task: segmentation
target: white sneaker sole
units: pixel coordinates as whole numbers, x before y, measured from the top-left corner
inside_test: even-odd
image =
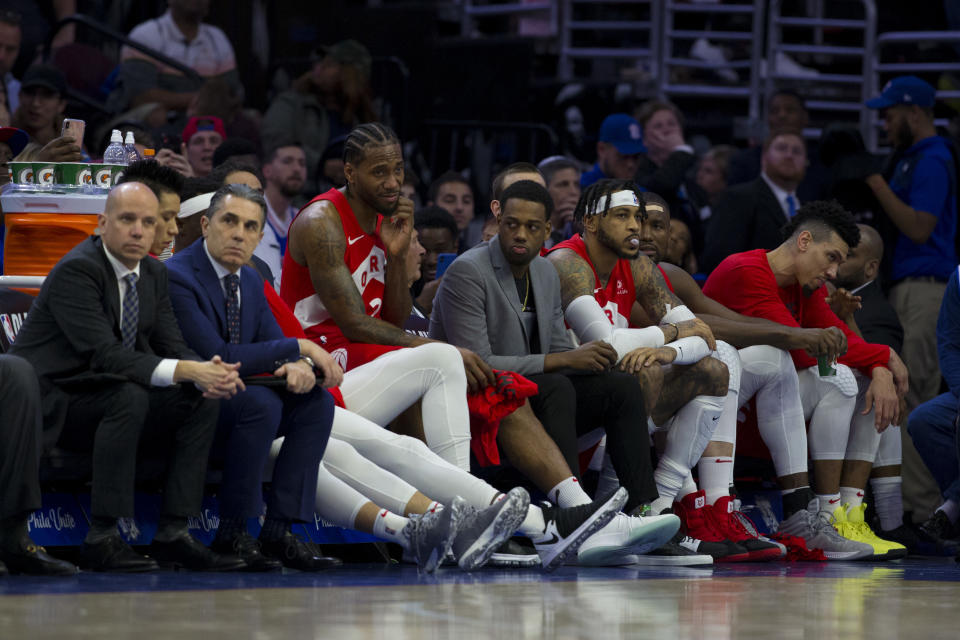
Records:
[[[630,538],[620,545],[608,545],[592,547],[586,550],[581,547],[578,553],[577,562],[583,566],[613,566],[633,563],[628,558],[634,556],[640,556],[660,547],[671,539],[679,529],[681,520],[677,517],[655,516],[645,526],[634,529]]]
[[[621,509],[626,502],[628,495],[626,489],[620,487],[595,513],[566,537],[542,551],[538,549],[544,571],[551,572],[564,562],[569,555],[577,552],[584,541],[600,529],[608,524]]]
[[[493,552],[514,534],[525,518],[529,507],[529,495],[524,491],[512,491],[503,499],[503,503],[495,518],[467,548],[458,559],[458,566],[465,571],[472,571],[486,564]]]
[[[714,562],[711,556],[704,554],[698,554],[679,556],[672,556],[650,555],[648,554],[636,556],[632,564],[642,566],[713,566]]]

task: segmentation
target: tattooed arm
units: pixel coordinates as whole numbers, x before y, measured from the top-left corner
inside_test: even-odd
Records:
[[[563,248],[549,253],[547,257],[559,274],[561,285],[562,308],[566,310],[571,301],[581,296],[593,296],[595,281],[595,276],[589,265],[578,255],[573,250]]]
[[[671,310],[684,305],[683,301],[670,291],[661,273],[654,263],[645,255],[641,255],[631,263],[637,301],[652,322],[660,323]],[[715,339],[709,327],[701,320],[695,318],[676,322],[669,322],[677,328],[673,340],[695,336],[704,339],[711,351],[716,348]]]
[[[289,233],[289,248],[291,255],[297,263],[308,267],[313,286],[321,301],[347,339],[354,342],[403,346],[417,346],[431,341],[414,336],[387,322],[367,315],[364,302],[344,261],[346,243],[339,215],[331,202],[322,201],[312,205],[295,219]]]

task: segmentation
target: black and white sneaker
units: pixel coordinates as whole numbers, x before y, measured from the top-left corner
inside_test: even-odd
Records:
[[[466,505],[465,514],[453,543],[453,552],[461,569],[465,571],[471,571],[484,565],[497,548],[512,536],[526,517],[530,502],[529,495],[523,488],[515,487],[500,500],[481,510]]]
[[[699,541],[693,539],[678,533],[675,537],[660,547],[646,554],[637,556],[633,563],[642,566],[710,566],[714,564],[712,556],[697,551]]]
[[[544,504],[543,515],[546,527],[542,535],[532,539],[545,571],[553,571],[571,555],[576,553],[585,540],[609,523],[625,504],[628,496],[626,489],[621,487],[612,493],[602,497],[589,504],[568,508],[560,508]]]
[[[520,568],[531,568],[541,566],[540,556],[526,538],[512,537],[495,550],[487,562],[488,566]]]

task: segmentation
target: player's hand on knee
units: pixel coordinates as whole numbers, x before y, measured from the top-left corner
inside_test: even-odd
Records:
[[[496,378],[491,367],[478,355],[474,352],[468,349],[457,347],[463,360],[465,371],[467,378],[468,390],[471,392],[476,392],[489,385],[494,385],[496,382]]]
[[[711,352],[716,350],[716,341],[711,329],[703,320],[696,318],[697,319],[687,320],[676,323],[678,330],[677,339],[693,336],[701,337],[707,344]]]
[[[646,347],[640,347],[626,354],[621,360],[618,366],[623,371],[631,373],[636,373],[647,367],[658,365],[664,365],[672,363],[676,357],[677,353],[674,349],[663,347],[656,348]]]
[[[900,407],[900,400],[898,396],[891,372],[887,368],[879,367],[873,370],[873,378],[866,392],[864,409],[862,412],[865,416],[870,410],[874,410],[875,426],[878,432],[882,432],[891,424],[895,424],[899,421]]]

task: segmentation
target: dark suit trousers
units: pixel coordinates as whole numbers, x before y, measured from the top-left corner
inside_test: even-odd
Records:
[[[215,433],[218,408],[218,401],[205,399],[193,385],[177,385],[161,388],[149,388],[130,382],[113,384],[83,393],[69,393],[65,426],[58,442],[64,448],[83,451],[92,449],[93,481],[91,495],[91,511],[93,516],[114,517],[134,516],[134,492],[138,447],[143,451],[149,443],[150,453],[169,450],[164,496],[163,515],[187,517],[200,512],[209,452]]]
[[[0,518],[17,516],[41,507],[41,498],[38,480],[42,425],[40,393],[35,372],[26,360],[11,355],[0,355]]]
[[[334,401],[327,391],[317,388],[306,394],[294,394],[286,391],[251,385],[232,399],[222,401],[214,455],[223,459],[223,476],[220,495],[220,507],[223,517],[252,517],[260,515],[262,506],[262,474],[273,440],[280,435],[285,438],[274,468],[267,513],[278,518],[303,521],[311,519],[315,509],[318,467],[326,447],[333,421]]]
[[[653,478],[647,422],[647,415],[639,382],[631,375],[619,372],[606,372],[601,374],[553,373],[528,376],[539,385],[539,395],[530,398],[531,406],[547,432],[555,441],[574,473],[579,475],[577,436],[602,426],[607,436],[607,448],[621,485],[629,491],[629,497],[625,511],[658,498],[658,494]]]

